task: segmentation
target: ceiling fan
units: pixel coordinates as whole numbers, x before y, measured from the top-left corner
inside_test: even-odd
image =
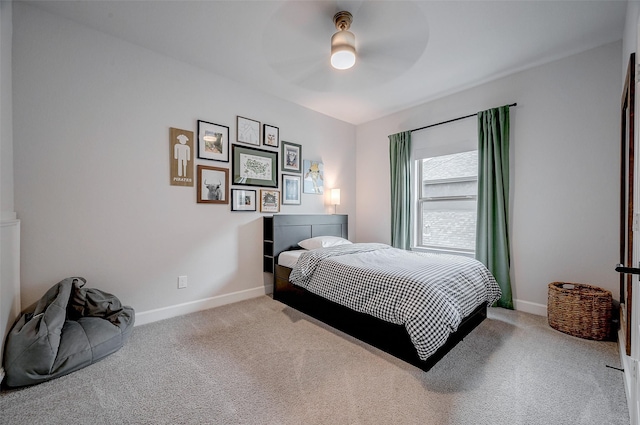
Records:
[[[419,7],[414,2],[339,2],[315,1],[286,2],[268,19],[263,36],[263,50],[267,63],[280,77],[292,84],[317,92],[342,91],[355,91],[385,83],[405,72],[421,57],[427,45],[429,34],[426,18]],[[333,34],[341,34],[340,28],[349,17],[351,22],[347,29],[354,35],[357,58],[352,68],[337,71],[331,64],[331,42]]]

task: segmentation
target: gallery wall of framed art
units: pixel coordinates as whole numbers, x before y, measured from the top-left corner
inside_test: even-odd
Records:
[[[255,119],[237,115],[234,136],[232,127],[220,121],[200,119],[196,120],[196,131],[170,128],[170,145],[171,171],[170,180],[172,185],[196,187],[196,203],[201,204],[217,204],[230,205],[230,210],[266,213],[279,213],[282,205],[293,206],[302,204],[302,194],[324,194],[324,170],[322,162],[303,159],[302,144],[281,140],[280,127],[270,123],[262,123]]]

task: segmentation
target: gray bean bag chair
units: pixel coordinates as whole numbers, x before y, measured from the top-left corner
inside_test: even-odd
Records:
[[[120,301],[114,296],[96,289],[84,289],[86,279],[79,277],[71,277],[63,280],[48,290],[35,306],[34,311],[23,314],[13,326],[6,339],[4,361],[6,384],[11,387],[30,385],[46,381],[69,373],[87,366],[119,350],[127,340],[133,328],[135,317],[134,310],[130,307],[121,305]]]

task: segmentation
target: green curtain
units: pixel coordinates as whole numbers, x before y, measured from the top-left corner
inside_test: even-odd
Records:
[[[411,201],[410,197],[411,189],[410,171],[411,143],[411,132],[407,131],[388,136],[390,141],[391,197],[391,245],[397,248],[410,249],[411,239],[411,226],[410,213]]]
[[[496,306],[513,309],[512,295],[510,277],[510,247],[508,226],[509,194],[509,105],[483,111],[478,113],[478,189],[476,243],[476,258],[484,264],[492,273],[496,279],[502,291],[502,295]]]

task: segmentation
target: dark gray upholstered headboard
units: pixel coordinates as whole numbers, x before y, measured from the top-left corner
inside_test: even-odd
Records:
[[[265,260],[264,271],[268,272],[272,272],[274,262],[282,251],[291,250],[300,248],[297,244],[302,240],[318,236],[336,236],[348,239],[348,215],[328,215],[276,215],[269,217],[263,217],[264,246],[263,247]]]

